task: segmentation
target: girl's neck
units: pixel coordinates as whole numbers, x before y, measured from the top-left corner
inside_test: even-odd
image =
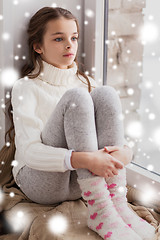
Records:
[[[43,70],[37,78],[42,81],[47,83],[51,85],[59,86],[63,85],[64,86],[70,84],[73,80],[77,72],[77,66],[76,62],[74,62],[66,69],[61,69],[56,67],[52,65],[47,63],[48,62],[43,61]]]

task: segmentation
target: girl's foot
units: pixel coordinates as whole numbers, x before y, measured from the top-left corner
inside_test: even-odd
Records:
[[[113,203],[117,211],[125,223],[133,230],[143,239],[151,239],[154,237],[155,233],[155,228],[152,226],[147,222],[141,218],[132,210],[128,207],[127,203],[126,192],[127,194],[126,181],[126,170],[125,168],[121,170],[119,170],[119,174],[109,178],[105,179],[107,184],[108,190],[110,191],[110,195]]]
[[[115,209],[110,196],[110,192],[107,189],[107,185],[104,178],[100,177],[93,177],[95,178],[82,179],[78,179],[78,182],[82,191],[82,197],[87,201],[88,207],[88,227],[99,234],[103,239],[112,240],[141,240],[141,237],[136,234],[129,226],[125,224]]]

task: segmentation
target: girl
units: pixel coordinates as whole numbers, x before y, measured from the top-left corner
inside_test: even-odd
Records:
[[[13,167],[13,174],[16,182],[20,188],[32,201],[43,204],[50,204],[62,202],[68,200],[74,200],[78,199],[82,196],[87,202],[88,206],[88,227],[99,234],[104,239],[119,240],[123,239],[128,240],[137,240],[151,238],[154,234],[154,228],[134,214],[127,206],[126,197],[126,181],[125,166],[131,159],[131,152],[127,147],[123,147],[123,131],[122,122],[118,119],[121,112],[120,102],[115,90],[108,86],[96,87],[95,81],[87,76],[79,70],[77,60],[77,55],[79,32],[79,27],[76,18],[67,10],[60,8],[54,8],[46,7],[39,10],[30,20],[28,30],[28,38],[29,54],[28,63],[23,67],[22,72],[23,78],[16,82],[13,87],[12,94],[13,117],[15,129],[16,155],[17,165]],[[105,146],[113,146],[108,148]],[[144,233],[141,229],[145,229]]]

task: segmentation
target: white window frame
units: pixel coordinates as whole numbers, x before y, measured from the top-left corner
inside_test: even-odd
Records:
[[[152,189],[155,193],[157,197],[158,195],[160,198],[160,175],[156,173],[152,172],[137,164],[133,162],[132,162],[126,166],[127,180],[127,184],[132,187],[135,188],[136,188],[142,192],[146,189],[146,185],[148,189]]]

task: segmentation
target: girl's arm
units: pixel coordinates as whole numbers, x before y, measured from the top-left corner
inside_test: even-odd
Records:
[[[126,145],[122,146],[124,147],[114,146],[112,146],[104,147],[104,150],[109,154],[121,162],[125,165],[129,164],[131,161],[133,157],[133,153],[132,149],[131,149]]]
[[[13,87],[12,92],[13,117],[16,136],[15,140],[16,146],[16,160],[18,161],[18,165],[14,167],[17,172],[22,165],[26,165],[29,167],[37,170],[53,172],[65,172],[66,170],[64,163],[65,156],[69,150],[65,148],[54,147],[47,145],[43,144],[41,138],[41,133],[43,129],[44,125],[41,119],[40,114],[38,111],[40,103],[40,97],[42,102],[42,97],[44,100],[44,107],[47,112],[47,105],[45,105],[45,100],[46,96],[40,92],[34,83],[34,81],[22,79],[17,81],[16,81]],[[23,99],[18,97],[23,96]]]
[[[133,156],[133,152],[132,151],[128,146],[124,145],[124,147],[115,146],[107,147],[103,147],[105,148],[94,152],[72,152],[71,160],[71,164],[73,168],[77,169],[78,168],[84,168],[89,170],[95,174],[99,176],[107,178],[108,177],[113,177],[114,175],[118,175],[118,169],[122,169],[124,165],[126,165],[131,162]]]
[[[72,152],[71,160],[71,164],[73,168],[84,168],[90,170],[92,173],[102,177],[113,177],[113,176],[118,174],[118,169],[122,169],[124,165],[118,160],[109,154],[103,149],[93,152]]]

